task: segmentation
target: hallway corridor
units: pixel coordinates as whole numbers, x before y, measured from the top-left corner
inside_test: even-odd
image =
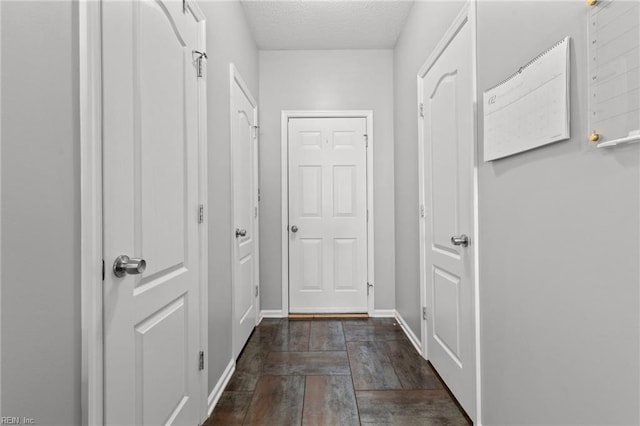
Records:
[[[468,425],[467,420],[450,397],[428,363],[421,358],[393,317],[349,320],[324,320],[304,321],[281,319],[264,319],[256,329],[239,357],[234,375],[205,426],[222,425],[368,425]]]

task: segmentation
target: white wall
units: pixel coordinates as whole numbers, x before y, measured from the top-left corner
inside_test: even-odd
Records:
[[[25,416],[33,418],[38,424],[65,425],[80,424],[81,409],[80,404],[80,320],[80,216],[78,52],[78,13],[76,3],[65,1],[2,1],[2,77],[2,180],[2,278],[2,333],[2,416]]]
[[[80,424],[80,268],[73,268],[73,260],[80,257],[79,149],[78,36],[77,6],[67,1],[20,2],[3,1],[2,20],[2,252],[2,415],[34,417],[38,423],[66,425]],[[209,228],[210,232],[209,299],[209,390],[214,387],[231,358],[230,215],[228,203],[229,191],[229,62],[234,62],[255,94],[258,90],[258,63],[257,50],[238,2],[199,2],[207,17],[209,145]]]
[[[209,2],[201,1],[199,4],[207,18],[207,48],[208,56],[207,67],[208,111],[208,170],[209,176],[208,183],[209,267],[209,349],[207,353],[208,360],[209,392],[215,386],[232,357],[231,332],[232,317],[231,308],[231,243],[232,233],[230,195],[230,98],[229,63],[234,63],[255,97],[258,95],[258,51],[245,19],[240,2]]]
[[[262,309],[281,309],[282,278],[281,215],[281,110],[374,110],[374,177],[375,309],[391,309],[395,308],[394,242],[393,132],[393,50],[340,50],[330,51],[316,50],[311,51],[260,51],[260,98],[259,102],[260,124],[260,184],[261,188],[260,263],[262,293],[261,298]]]
[[[530,59],[563,37],[571,35],[571,140],[491,163],[481,163],[479,167],[481,315],[484,424],[608,424],[639,424],[640,378],[639,325],[640,251],[639,163],[640,145],[597,150],[587,140],[587,19],[589,8],[584,2],[508,2],[481,2],[478,6],[479,93],[496,84]]]
[[[571,71],[571,140],[498,161],[479,164],[480,276],[483,423],[487,425],[640,424],[640,351],[639,347],[640,299],[640,222],[640,145],[599,150],[587,143],[587,6],[583,1],[541,2],[478,1],[478,96],[565,35],[572,36]],[[396,306],[415,332],[419,332],[419,269],[416,208],[418,202],[416,86],[416,72],[458,12],[462,3],[416,3],[395,49],[396,273]],[[479,155],[482,159],[482,125],[480,121]]]
[[[395,205],[396,295],[396,308],[416,335],[420,336],[420,322],[421,318],[419,276],[419,246],[418,207],[419,203],[418,174],[418,148],[417,87],[416,76],[420,68],[462,7],[464,2],[416,2],[413,7],[396,45],[394,63],[395,183],[396,201]]]

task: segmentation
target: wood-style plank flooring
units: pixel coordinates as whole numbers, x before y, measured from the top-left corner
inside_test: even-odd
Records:
[[[388,318],[345,320],[310,320],[266,319],[256,328],[238,360],[235,372],[205,426],[222,425],[267,425],[271,426],[310,425],[469,425],[467,419],[450,396],[428,363],[420,357],[394,319]]]

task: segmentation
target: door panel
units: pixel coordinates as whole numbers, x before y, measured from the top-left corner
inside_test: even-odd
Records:
[[[472,45],[470,24],[466,21],[423,77],[421,97],[424,105],[424,117],[422,124],[425,179],[423,183],[426,214],[424,229],[425,234],[423,266],[428,312],[426,339],[429,359],[470,417],[475,418],[475,331],[473,262],[474,246],[453,245],[451,237],[463,234],[473,237],[473,179],[474,125]]]
[[[307,218],[311,217],[318,218],[322,217],[322,166],[300,166],[299,169],[300,184],[299,186],[300,192],[297,197],[300,201],[300,215]]]
[[[197,77],[192,51],[198,49],[199,22],[177,2],[139,1],[129,2],[103,2],[102,14],[103,48],[103,189],[104,254],[106,263],[104,287],[105,424],[197,424],[200,400],[200,374],[198,368],[198,353],[200,349],[198,223],[198,128]],[[110,267],[119,255],[145,259],[147,267],[141,274],[116,277]]]
[[[433,242],[434,246],[444,251],[457,255],[459,250],[451,245],[450,238],[459,232],[459,193],[458,146],[456,122],[456,102],[457,72],[452,75],[446,74],[426,100],[426,110],[429,114],[430,132],[431,140],[443,142],[432,144],[431,179],[433,192],[432,197],[432,220]]]
[[[356,285],[358,258],[357,259],[358,241],[356,238],[335,238],[333,250],[334,256],[334,277],[333,282],[335,291],[346,290],[357,290]]]
[[[142,407],[136,420],[136,424],[163,424],[168,418],[178,415],[187,399],[188,391],[184,378],[187,373],[188,365],[185,355],[188,351],[187,327],[188,325],[186,301],[183,296],[174,301],[135,326],[135,332],[136,388],[138,392],[136,396],[136,403]],[[173,408],[168,417],[165,410],[159,411],[154,408],[158,406]],[[159,378],[162,378],[162,386],[159,386]],[[157,353],[162,353],[163,357],[157,357]],[[175,336],[183,336],[176,341]]]
[[[434,339],[447,351],[449,356],[460,365],[460,316],[459,291],[460,277],[455,276],[441,269],[434,267],[432,279],[433,281],[433,292],[432,296],[434,313],[433,318],[433,331]]]
[[[233,349],[234,357],[238,356],[256,324],[257,314],[257,297],[255,290],[258,282],[257,239],[257,214],[258,210],[257,193],[257,156],[256,107],[252,97],[246,94],[245,89],[238,80],[234,78],[231,97],[232,123],[231,137],[233,162],[233,220],[236,229],[246,231],[246,235],[236,235],[234,245],[234,275],[233,284],[234,300]]]
[[[328,312],[367,312],[366,282],[367,278],[366,165],[366,118],[290,118],[289,123],[289,235],[289,304],[291,313]],[[297,232],[292,232],[293,226],[297,226]]]
[[[334,218],[341,217],[349,217],[353,218],[356,214],[356,171],[354,166],[333,166],[333,214]]]

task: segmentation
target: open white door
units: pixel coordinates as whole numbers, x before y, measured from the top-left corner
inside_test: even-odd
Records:
[[[247,86],[233,65],[230,67],[231,85],[231,142],[233,186],[233,208],[232,212],[233,230],[233,357],[237,358],[256,324],[257,318],[259,288],[258,283],[258,211],[257,105]]]
[[[198,424],[201,396],[199,275],[198,200],[198,57],[199,23],[181,1],[103,1],[102,6],[103,79],[103,210],[105,274],[104,289],[104,423],[112,425]],[[119,258],[122,267],[117,274],[113,267]],[[129,263],[122,255],[130,256]]]
[[[470,238],[474,236],[473,167],[475,133],[472,52],[472,33],[466,7],[419,74],[421,108],[424,117],[421,121],[421,153],[421,183],[424,212],[421,226],[423,238],[421,245],[423,283],[427,286],[425,291],[427,356],[469,416],[476,419],[475,378],[474,242]]]
[[[327,117],[323,118],[290,118],[288,124],[288,142],[289,166],[288,170],[289,266],[289,313],[364,313],[368,312],[367,283],[367,119],[362,117]]]

